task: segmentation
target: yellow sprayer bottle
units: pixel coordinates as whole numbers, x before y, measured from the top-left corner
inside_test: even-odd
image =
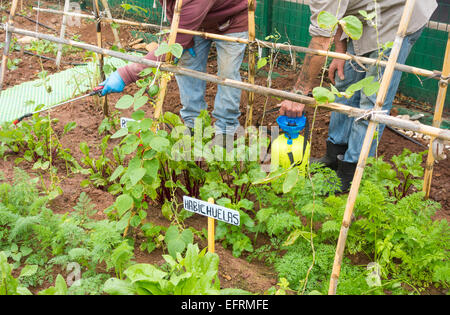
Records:
[[[286,116],[281,116],[277,118],[277,122],[280,128],[284,133],[282,133],[271,143],[271,170],[274,171],[280,166],[283,168],[288,168],[294,164],[299,168],[301,173],[305,175],[306,173],[306,169],[309,165],[310,151],[310,145],[308,141],[309,135],[309,128],[306,116],[294,118]],[[301,130],[305,130],[304,136],[300,135]]]

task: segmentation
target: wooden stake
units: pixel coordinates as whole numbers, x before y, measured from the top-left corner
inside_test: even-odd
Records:
[[[62,20],[62,22],[60,32],[60,38],[63,39],[64,39],[66,28],[67,20],[67,16],[68,15],[64,14]],[[62,54],[62,49],[63,45],[61,44],[58,45],[58,50],[56,58],[56,65],[59,70],[61,62]],[[66,13],[69,12],[70,6],[70,0],[65,0],[64,12]]]
[[[257,41],[261,46],[267,48],[277,49],[290,52],[302,53],[316,55],[345,60],[354,60],[358,63],[386,67],[387,63],[388,62],[375,59],[347,54],[338,53],[330,51],[314,49],[298,46],[262,41]],[[179,28],[177,33],[180,33],[201,36],[201,37],[221,40],[246,44],[250,44],[250,41],[246,39],[227,36],[197,31],[188,30]],[[396,64],[394,69],[404,72],[439,80],[442,72],[428,70],[409,66],[402,64]],[[159,25],[144,23],[133,22],[125,20],[103,18],[104,21],[110,21],[121,24],[158,30],[161,29]],[[95,18],[95,16],[71,12],[66,15],[90,19]],[[32,8],[37,11],[58,14],[64,14],[64,12],[50,9]]]
[[[182,5],[182,0],[176,0],[174,8],[174,14],[172,20],[171,29],[168,42],[169,46],[175,43],[178,31],[179,22],[180,20],[180,16]],[[156,105],[155,112],[153,117],[155,121],[159,120],[162,110],[162,108],[167,91],[167,87],[169,79],[165,77],[162,77],[160,83],[160,90],[156,101]],[[170,62],[172,57],[170,53],[166,53],[165,62]],[[156,126],[153,127],[156,128]]]
[[[255,30],[255,20],[256,0],[249,0],[248,9],[248,23],[249,41],[250,43],[254,42],[256,37]],[[256,53],[251,45],[249,45],[249,50],[248,73],[248,81],[251,85],[255,83],[256,61]],[[252,120],[253,110],[255,95],[253,92],[248,92],[248,98],[247,111],[246,115],[245,130],[248,126],[252,126]]]
[[[115,39],[115,44],[118,48],[122,48],[122,46],[120,40],[119,34],[116,28],[113,27],[113,23],[115,22],[110,21],[110,25]],[[108,2],[108,0],[101,0],[102,4],[105,9],[107,16],[110,20],[113,20],[112,16]]]
[[[214,75],[160,62],[150,60],[132,55],[110,50],[92,45],[71,40],[61,40],[54,36],[21,29],[14,27],[10,27],[8,31],[22,35],[64,44],[101,54],[110,56],[124,60],[145,65],[149,67],[158,68],[162,71],[170,72],[176,74],[183,75],[225,86],[237,88],[246,91],[251,91],[261,95],[275,97],[305,104],[312,107],[320,106],[352,117],[360,117],[367,113],[365,110],[337,103],[332,103],[317,105],[314,98],[300,95],[293,93],[257,85],[253,85],[246,82],[238,81],[220,77]],[[428,125],[421,124],[384,114],[376,113],[369,117],[368,120],[379,123],[402,129],[414,131],[441,139],[450,141],[450,131],[445,129],[436,128]],[[1,24],[0,29],[6,29]]]
[[[208,251],[212,253],[216,252],[215,251],[215,219],[210,217],[208,217]],[[209,203],[214,204],[214,200],[213,198],[209,198],[208,201]]]
[[[0,93],[2,92],[3,86],[4,78],[7,66],[8,59],[10,46],[11,42],[12,34],[13,33],[7,30],[6,31],[6,35],[4,49],[3,53],[1,66],[0,71]],[[18,2],[18,0],[13,0],[11,6],[11,8],[7,24],[8,27],[12,27],[14,24],[14,18],[16,13]]]
[[[338,241],[336,251],[329,287],[329,295],[335,295],[337,287],[346,241],[356,199],[369,152],[372,144],[377,123],[372,121],[369,123],[357,166],[348,197],[345,211]],[[402,46],[403,40],[406,35],[407,30],[415,4],[415,0],[407,0],[396,37],[381,84],[377,97],[374,110],[380,110],[384,103],[388,91],[400,50]]]
[[[99,13],[99,11],[100,13],[98,0],[95,0],[93,5],[94,9],[94,14],[96,17],[96,24],[97,42],[97,46],[102,49],[102,31],[100,18]],[[106,80],[106,76],[104,72],[104,59],[103,54],[97,54],[98,65],[99,77],[99,82],[97,83],[100,83]],[[100,99],[100,105],[102,106],[104,117],[108,117],[109,115],[109,110],[108,105],[107,96],[104,96],[104,97]]]
[[[448,79],[450,76],[450,33],[448,33],[448,37],[446,50],[444,60],[442,75],[443,78],[447,78],[447,82],[440,82],[439,86],[439,90],[436,102],[435,110],[433,120],[433,127],[439,128],[442,122],[442,115],[445,104],[446,95],[448,86]],[[429,198],[430,193],[433,170],[435,160],[432,151],[433,143],[435,139],[433,136],[430,141],[425,171],[424,178],[423,190],[425,193],[425,197]]]

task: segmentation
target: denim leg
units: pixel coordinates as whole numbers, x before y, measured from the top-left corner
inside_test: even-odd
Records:
[[[178,84],[182,108],[180,114],[185,123],[185,125],[191,128],[194,127],[194,121],[199,116],[201,111],[207,109],[207,105],[205,99],[206,81],[182,75],[175,75]],[[188,51],[185,51],[178,62],[179,66],[202,72],[206,72],[206,67],[209,53],[212,42],[199,36],[194,36],[194,50],[197,56],[193,57]]]
[[[330,119],[328,141],[338,145],[347,145],[348,143],[350,133],[354,118],[338,112],[332,112]],[[365,76],[363,69],[358,65],[351,61],[346,61],[344,68],[344,80],[341,80],[336,71],[335,79],[336,87],[340,92],[344,92],[348,86],[362,80]],[[359,107],[360,97],[360,93],[356,92],[350,99],[344,97],[335,99],[337,100],[335,102],[354,107]],[[351,42],[348,45],[348,51],[350,54],[354,54],[353,46]]]
[[[224,133],[233,134],[239,126],[240,109],[241,91],[240,89],[218,85],[217,90],[214,107],[214,110],[212,114],[216,121],[215,125],[217,133]],[[238,81],[241,81],[240,70],[246,48],[245,44],[231,42],[219,40],[215,40],[217,50],[218,76]],[[242,32],[238,33],[226,34],[229,36],[241,38],[248,38],[248,32]]]
[[[358,162],[364,140],[369,122],[365,120],[359,120],[358,122],[354,122],[351,129],[347,150],[344,157],[344,162],[354,163]],[[392,78],[382,109],[390,112],[401,78],[402,72],[400,71],[395,71]],[[404,38],[397,63],[404,64],[414,44],[420,36],[423,30],[421,30]],[[368,97],[362,92],[359,107],[363,110],[369,110],[373,109],[377,98],[376,94]],[[374,157],[377,146],[381,138],[385,125],[379,124],[377,131],[377,137],[374,138],[369,155]],[[375,78],[381,78],[384,73],[385,67],[380,67],[372,66],[367,73],[367,76],[375,76]],[[378,52],[372,52],[369,57],[376,59],[378,56]],[[389,50],[386,54],[389,56],[390,52]]]

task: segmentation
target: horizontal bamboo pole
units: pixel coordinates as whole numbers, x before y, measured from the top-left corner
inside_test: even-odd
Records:
[[[387,65],[387,61],[382,61],[370,58],[334,52],[323,50],[313,49],[305,47],[276,43],[265,41],[256,40],[257,44],[263,47],[282,50],[292,52],[311,54],[345,60],[353,60],[358,63],[369,65],[378,65],[384,67]],[[256,43],[247,39],[237,38],[229,36],[209,33],[205,32],[189,30],[180,28],[178,31],[180,33],[200,36],[206,38],[249,44]],[[396,64],[395,68],[396,70],[416,75],[439,80],[441,75],[441,71],[433,71],[401,64]],[[153,24],[136,22],[120,19],[112,19],[104,17],[101,20],[108,22],[144,28],[148,28],[160,31],[161,26]],[[65,13],[61,11],[51,9],[33,8],[35,11],[57,14],[65,14],[77,17],[91,19],[96,19],[93,15],[84,14],[71,12]],[[167,27],[163,27],[164,30],[171,30]]]
[[[54,36],[21,29],[14,27],[9,27],[10,32],[22,35],[64,44],[82,49],[132,62],[146,65],[155,68],[159,67],[161,71],[165,71],[188,76],[213,83],[236,88],[266,96],[270,96],[305,104],[313,107],[318,106],[342,113],[352,117],[360,117],[366,115],[366,111],[349,106],[337,103],[330,103],[318,105],[314,98],[293,93],[225,78],[210,74],[192,70],[165,63],[154,61],[139,57],[123,53],[102,48],[92,45],[71,40],[62,40]],[[450,131],[425,125],[379,113],[375,113],[366,119],[394,127],[419,132],[434,137],[450,141]],[[4,29],[5,25],[1,25],[0,29]]]

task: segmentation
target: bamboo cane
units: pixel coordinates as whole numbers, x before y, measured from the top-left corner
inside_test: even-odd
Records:
[[[65,35],[67,22],[67,16],[65,13],[63,16],[60,32],[60,38],[63,39]],[[63,45],[59,44],[56,58],[56,65],[59,70],[61,62],[62,55],[62,51]],[[69,11],[70,5],[70,0],[65,0],[64,12],[66,13]]]
[[[210,74],[143,58],[123,53],[102,48],[92,45],[71,40],[62,40],[54,36],[21,29],[11,26],[8,30],[12,33],[33,37],[67,45],[132,62],[135,63],[143,64],[149,67],[158,68],[162,71],[170,72],[176,74],[188,76],[213,83],[240,89],[246,91],[251,91],[261,95],[290,100],[294,102],[305,104],[312,107],[318,106],[345,114],[352,117],[360,117],[366,114],[365,110],[337,103],[317,104],[314,98],[296,94],[263,86],[253,85],[246,82],[238,81],[220,77]],[[401,129],[410,130],[445,140],[450,140],[450,131],[410,121],[384,114],[375,113],[366,118],[369,120]],[[5,26],[0,25],[0,29],[5,29]]]
[[[208,251],[212,253],[216,252],[215,251],[215,219],[210,217],[208,217]],[[214,204],[214,198],[209,198],[208,201],[209,203]]]
[[[6,35],[4,48],[3,53],[1,66],[0,71],[0,93],[2,92],[3,86],[4,78],[7,66],[8,59],[10,46],[11,42],[12,33],[6,29]],[[9,27],[14,25],[14,17],[16,13],[18,2],[18,0],[13,0],[11,6],[11,8],[7,23],[8,28]]]
[[[168,43],[169,46],[175,43],[178,31],[178,28],[180,20],[180,16],[182,5],[182,0],[177,0],[174,7],[174,14],[172,20],[170,33]],[[161,115],[163,103],[167,92],[167,86],[170,78],[163,76],[160,82],[160,90],[156,102],[156,106],[153,118],[157,121]],[[170,62],[172,57],[170,53],[167,53],[165,59],[166,62]]]
[[[249,0],[248,9],[248,22],[249,42],[254,42],[256,37],[255,30],[255,16],[256,4],[255,0]],[[251,85],[255,83],[256,61],[256,53],[253,49],[251,45],[249,45],[249,50],[248,73],[248,81]],[[248,92],[248,100],[246,117],[245,128],[252,125],[253,105],[254,107],[255,94],[252,92]]]
[[[305,47],[283,44],[257,40],[257,43],[263,47],[282,50],[292,52],[303,53],[345,60],[353,60],[358,63],[370,65],[377,65],[385,68],[388,62],[365,57],[339,53],[323,50],[313,49]],[[198,31],[188,30],[179,28],[178,31],[180,33],[200,36],[206,38],[216,39],[220,40],[248,44],[252,44],[249,40],[240,38]],[[434,79],[439,80],[442,72],[428,70],[401,64],[396,64],[395,69],[403,72]],[[104,21],[108,21],[126,25],[159,30],[160,26],[158,25],[145,23],[133,22],[125,20],[103,18]],[[64,14],[64,12],[50,9],[32,8],[35,10],[43,12],[58,14]],[[90,15],[71,12],[67,15],[91,19],[96,17]],[[162,28],[168,31],[168,28]]]
[[[115,38],[115,43],[118,48],[122,48],[122,46],[120,40],[119,34],[116,28],[114,28],[112,23],[114,23],[115,22],[110,22],[110,24],[114,38]],[[107,16],[110,20],[114,20],[113,19],[110,8],[108,2],[108,0],[101,0],[103,6],[106,12]]]
[[[372,144],[377,122],[370,121],[369,123],[361,152],[347,201],[337,246],[329,287],[329,295],[335,295],[337,287],[346,241],[356,199],[369,152]],[[387,66],[382,79],[380,89],[378,93],[375,105],[373,110],[380,110],[384,103],[390,84],[395,68],[394,66],[397,61],[408,26],[411,18],[415,3],[415,0],[407,0],[394,43],[388,62]]]
[[[448,85],[448,80],[446,84],[443,80],[439,85],[439,90],[437,98],[433,120],[433,127],[439,128],[442,122],[442,115],[445,103],[446,96]],[[433,136],[430,140],[429,149],[427,158],[425,171],[424,178],[423,190],[425,193],[425,197],[429,198],[430,193],[433,170],[435,160],[432,151],[433,143],[435,139]],[[448,37],[442,73],[443,78],[450,78],[450,33],[448,33]]]
[[[102,30],[99,12],[100,13],[98,0],[95,0],[93,4],[94,10],[94,14],[96,17],[96,29],[97,41],[97,45],[101,50],[102,46]],[[97,54],[98,65],[99,77],[100,79],[98,83],[105,81],[106,78],[104,70],[104,59],[103,54]],[[100,105],[102,106],[104,117],[108,117],[109,115],[109,110],[108,105],[107,96],[105,96],[100,100]]]

